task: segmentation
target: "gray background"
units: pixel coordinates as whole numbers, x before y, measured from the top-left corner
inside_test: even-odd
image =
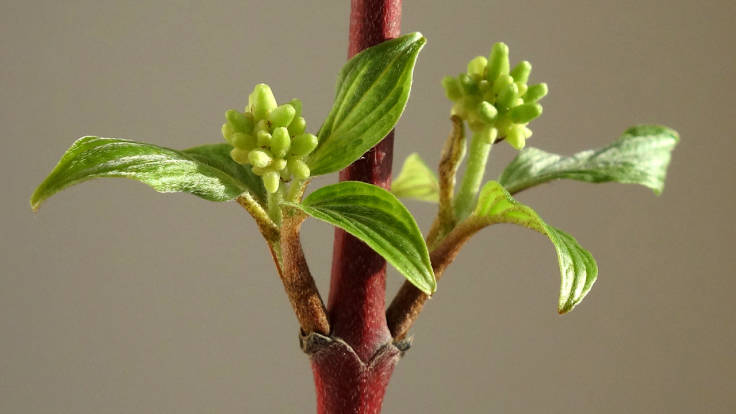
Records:
[[[213,204],[188,195],[161,195],[136,182],[99,179],[54,196],[35,216],[28,207],[29,195],[75,138],[87,134],[131,138],[177,148],[218,141],[224,110],[243,106],[254,83],[268,81],[280,100],[302,97],[309,128],[314,132],[330,107],[336,73],[346,58],[348,2],[270,0],[218,2],[5,1],[0,4],[0,100],[2,201],[0,255],[0,413],[96,413],[313,412],[314,398],[309,367],[296,342],[297,325],[253,222],[235,203]],[[398,366],[384,402],[385,412],[622,413],[732,413],[736,411],[735,228],[732,217],[736,171],[734,126],[734,1],[405,1],[403,31],[422,31],[429,40],[418,62],[412,99],[397,129],[395,169],[407,154],[416,150],[434,166],[449,126],[440,77],[462,71],[468,59],[487,52],[495,40],[509,43],[513,61],[528,59],[535,65],[531,80],[549,82],[551,93],[543,102],[546,114],[533,123],[532,145],[564,154],[608,143],[634,122],[657,122],[677,128],[683,139],[672,160],[667,188],[660,198],[640,186],[557,183],[519,195],[551,223],[568,231],[596,255],[601,270],[598,283],[582,306],[563,318],[555,313],[558,273],[553,249],[543,237],[514,226],[499,226],[480,234],[458,257],[413,331],[416,345]],[[326,297],[332,229],[311,221],[304,231],[308,258]],[[490,176],[494,178],[513,154],[505,144],[494,151]],[[436,207],[409,202],[425,230]],[[391,270],[388,294],[397,288],[401,278]],[[316,184],[335,181],[334,174]]]

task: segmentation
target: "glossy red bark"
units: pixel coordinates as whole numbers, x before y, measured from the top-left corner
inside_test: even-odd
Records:
[[[307,350],[311,358],[317,394],[318,413],[379,413],[385,390],[394,368],[400,357],[400,351],[394,345],[386,322],[385,305],[386,261],[362,242],[338,228],[335,232],[330,290],[327,309],[332,331],[330,340]],[[351,0],[349,57],[368,47],[400,35],[401,0]],[[393,153],[393,132],[360,159],[340,172],[340,181],[354,180],[367,182],[388,188],[390,184]]]

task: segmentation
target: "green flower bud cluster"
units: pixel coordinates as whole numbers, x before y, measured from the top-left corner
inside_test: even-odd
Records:
[[[270,193],[277,192],[282,181],[287,182],[294,178],[301,180],[308,179],[311,171],[303,159],[317,147],[318,141],[315,135],[305,132],[306,126],[305,120],[301,115],[302,103],[297,99],[279,106],[269,86],[265,84],[257,84],[250,95],[248,105],[243,112],[228,110],[225,115],[227,120],[222,127],[222,135],[234,147],[231,153],[231,158],[242,165],[250,164],[254,173],[262,177],[266,190]]]
[[[454,103],[451,113],[464,119],[473,132],[478,133],[490,143],[500,138],[505,138],[513,148],[520,149],[524,147],[526,139],[532,135],[532,131],[527,127],[528,123],[542,113],[542,106],[536,102],[548,93],[547,85],[543,83],[532,85],[527,84],[531,70],[531,64],[523,60],[510,70],[509,57],[509,50],[506,44],[500,42],[494,44],[489,57],[477,56],[468,63],[466,72],[454,77],[445,77],[442,82],[448,98]]]

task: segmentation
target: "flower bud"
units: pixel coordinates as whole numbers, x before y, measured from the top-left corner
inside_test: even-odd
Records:
[[[483,122],[488,123],[492,123],[495,119],[498,113],[497,109],[493,105],[486,101],[482,101],[480,104],[478,109],[479,117]]]
[[[493,94],[498,94],[512,83],[513,83],[513,78],[509,75],[500,75],[493,84],[492,89]]]
[[[300,99],[294,98],[289,103],[295,110],[295,118],[297,118],[301,116],[302,112],[302,103]]]
[[[465,74],[460,74],[458,77],[460,85],[462,90],[465,95],[470,95],[474,94],[478,92],[478,85],[469,75]]]
[[[486,58],[482,56],[477,56],[470,61],[467,66],[467,74],[473,76],[482,77],[488,62]]]
[[[221,128],[221,132],[225,140],[229,142],[232,142],[232,137],[234,132],[232,126],[228,123],[227,122],[223,124]]]
[[[527,83],[532,67],[528,61],[521,61],[514,67],[510,74],[513,78],[515,82],[524,84]]]
[[[278,191],[279,186],[280,182],[280,176],[278,172],[271,170],[266,172],[262,177],[265,189],[267,190],[267,192],[272,194]]]
[[[274,158],[272,162],[270,167],[274,170],[277,171],[282,171],[287,165],[287,160],[283,158]]]
[[[524,101],[529,103],[530,102],[535,102],[544,97],[548,92],[548,88],[546,83],[538,83],[540,84],[530,85],[524,96]]]
[[[289,135],[288,130],[284,127],[276,127],[272,135],[270,146],[271,146],[271,151],[275,157],[279,158],[283,158],[288,153],[291,143],[291,139]]]
[[[257,141],[257,145],[261,147],[265,147],[270,146],[272,138],[271,134],[265,131],[261,130],[256,135]]]
[[[231,143],[234,147],[248,151],[253,149],[257,146],[257,142],[255,137],[251,135],[240,132],[237,132],[233,134]]]
[[[291,148],[291,154],[299,156],[309,155],[318,145],[318,140],[316,136],[312,134],[307,133],[303,133],[295,137],[292,143]]]
[[[240,164],[245,164],[249,163],[248,156],[248,151],[237,148],[233,148],[230,153],[231,158],[236,162]]]
[[[269,166],[272,162],[272,158],[270,154],[263,150],[254,150],[249,152],[248,159],[254,167],[264,168]]]
[[[253,98],[252,102],[253,110],[256,119],[259,120],[266,119],[269,113],[277,107],[277,103],[271,89],[267,84],[263,83],[256,85],[252,94]]]
[[[525,145],[525,134],[524,127],[519,125],[513,125],[509,130],[506,136],[506,139],[511,146],[518,150],[522,149]]]
[[[542,106],[536,103],[529,103],[521,105],[512,108],[509,113],[511,118],[514,123],[520,124],[524,124],[529,122],[540,115],[541,115],[542,111]]]
[[[447,76],[442,79],[442,84],[445,90],[446,96],[452,101],[456,101],[462,97],[462,92],[461,87],[459,82],[455,77]]]
[[[293,157],[288,160],[287,166],[290,172],[298,179],[304,180],[310,176],[310,170],[306,163],[298,158]]]
[[[507,86],[499,93],[497,103],[500,107],[505,108],[509,108],[514,100],[518,95],[518,88],[515,83],[512,83]]]
[[[232,127],[234,131],[248,133],[252,131],[254,124],[252,117],[252,115],[242,113],[232,109],[231,109],[226,112],[226,117],[229,123]]]
[[[276,108],[270,113],[268,118],[271,122],[273,127],[286,127],[291,123],[295,116],[296,112],[295,108],[289,104],[284,104]]]
[[[493,83],[499,76],[509,74],[509,51],[508,47],[505,43],[499,42],[493,45],[488,61],[488,64],[486,70],[486,78],[489,82]]]
[[[295,136],[300,134],[304,132],[306,128],[306,122],[304,118],[299,116],[294,119],[288,127],[288,131],[290,135]]]

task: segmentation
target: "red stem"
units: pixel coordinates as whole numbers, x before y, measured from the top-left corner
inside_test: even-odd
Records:
[[[342,339],[353,348],[362,360],[367,361],[377,349],[391,339],[385,317],[385,277],[386,261],[361,241],[338,228],[335,233],[331,282],[328,304],[328,312],[332,328],[332,335]],[[368,47],[400,35],[401,0],[353,0],[350,19],[350,34],[349,57]],[[340,181],[352,180],[362,181],[389,188],[393,155],[393,131],[360,159],[340,172]]]
[[[359,240],[337,228],[335,233],[330,291],[327,308],[334,341],[312,352],[312,364],[316,387],[319,413],[379,413],[384,393],[394,367],[400,356],[400,352],[392,343],[392,338],[386,322],[385,309],[386,262],[383,258]],[[351,0],[349,58],[368,47],[400,35],[401,0]],[[371,183],[386,188],[390,186],[394,136],[393,131],[359,160],[340,172],[340,181],[355,180]]]

